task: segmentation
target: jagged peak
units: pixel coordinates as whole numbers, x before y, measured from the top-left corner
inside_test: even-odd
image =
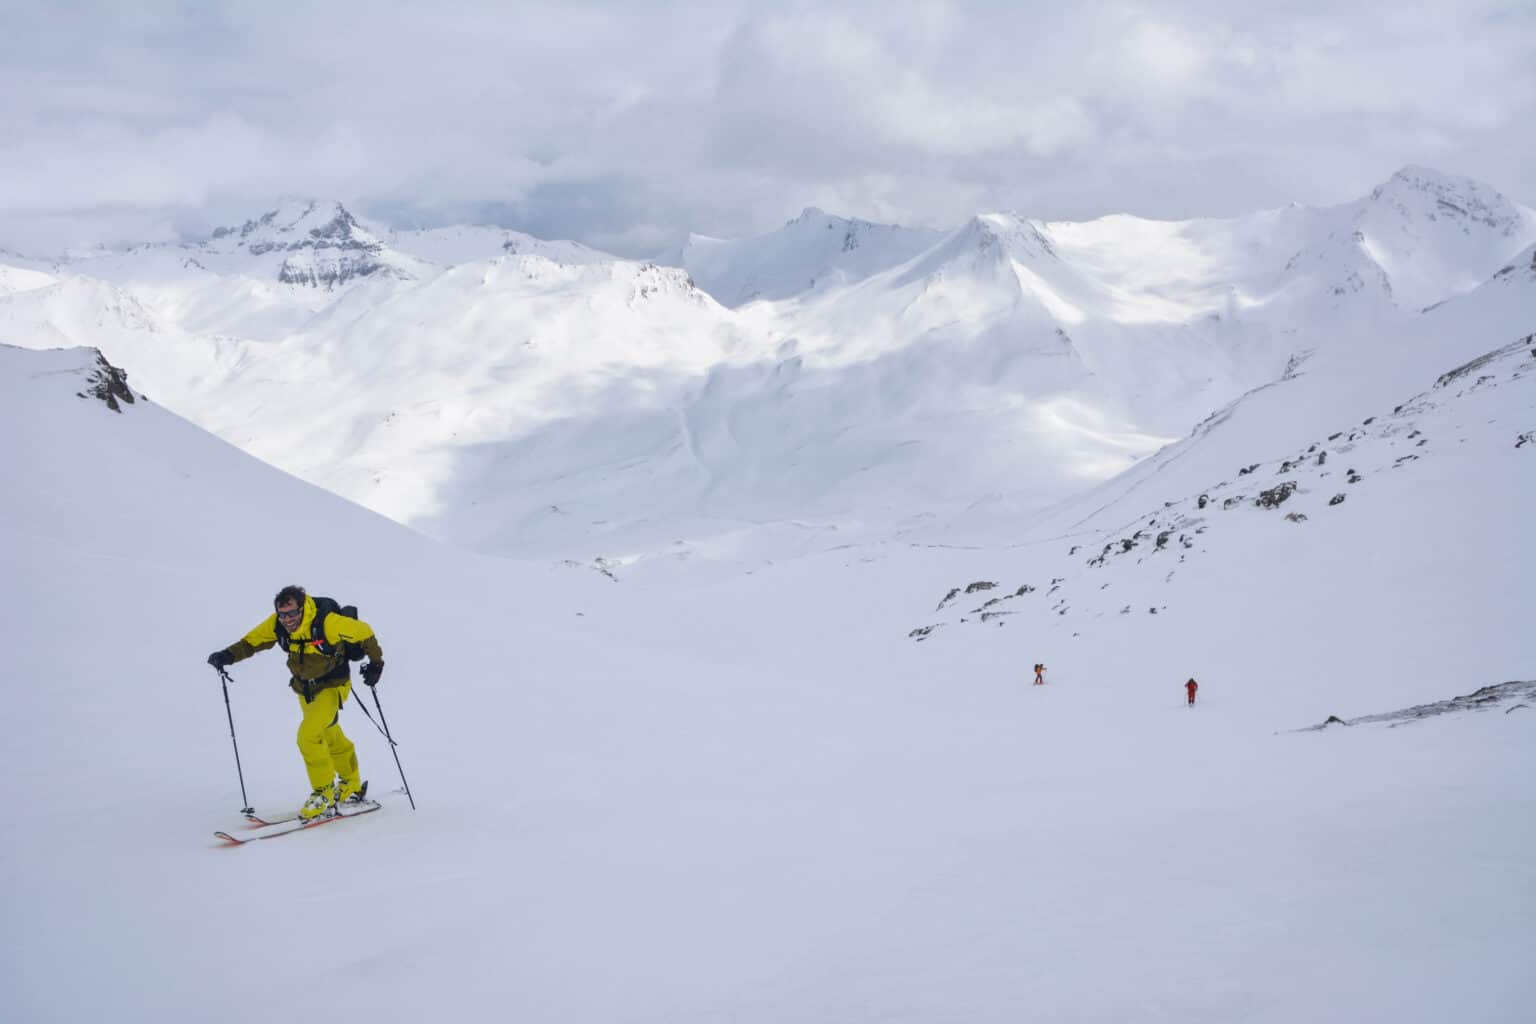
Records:
[[[1038,223],[1012,211],[998,211],[975,215],[955,234],[959,237],[975,239],[977,245],[985,249],[995,244],[1013,256],[1056,256],[1055,248]]]
[[[378,244],[376,240],[339,201],[289,197],[283,200],[275,207],[256,218],[248,220],[238,227],[229,226],[216,229],[211,237],[216,240],[234,237],[244,244],[256,240],[280,240],[289,247],[295,242],[327,240],[332,242],[357,241],[366,244]]]

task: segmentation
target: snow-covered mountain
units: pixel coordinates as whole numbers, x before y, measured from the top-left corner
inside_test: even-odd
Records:
[[[845,220],[812,210],[767,237],[727,243],[694,238],[679,269],[619,259],[578,246],[474,226],[405,233],[366,228],[337,203],[293,201],[199,243],[146,246],[0,271],[0,340],[31,347],[96,344],[158,400],[266,460],[436,536],[498,552],[628,560],[734,551],[747,532],[774,531],[792,551],[829,537],[880,536],[992,506],[1024,517],[1110,477],[1183,435],[1212,411],[1360,339],[1472,330],[1495,304],[1515,323],[1531,309],[1528,290],[1514,287],[1536,235],[1536,214],[1476,182],[1409,167],[1359,201],[1330,208],[1289,207],[1229,220],[1158,222],[1119,215],[1077,225],[988,212],[942,234]],[[1386,380],[1399,355],[1387,345],[1359,373]]]
[[[58,270],[135,286],[174,285],[208,274],[237,279],[247,278],[327,292],[373,277],[413,280],[426,271],[423,262],[390,248],[380,237],[358,222],[340,202],[309,199],[289,199],[242,224],[217,228],[208,239],[193,242],[144,244],[124,250],[91,249],[69,253],[57,263]]]
[[[1415,346],[1386,382],[1354,389],[1350,360],[1324,361],[1244,397],[1200,423],[1190,436],[1098,488],[1064,502],[1026,524],[990,517],[991,530],[950,523],[943,540],[993,549],[986,593],[941,601],[942,615],[918,626],[913,639],[926,640],[959,623],[1004,625],[1017,614],[1052,636],[1036,640],[1059,648],[1124,616],[1176,616],[1183,629],[1216,614],[1211,601],[1252,588],[1307,595],[1305,607],[1269,610],[1277,636],[1294,632],[1282,624],[1339,616],[1359,630],[1370,617],[1385,640],[1395,623],[1412,623],[1420,636],[1436,635],[1433,653],[1413,644],[1350,650],[1345,670],[1427,698],[1439,674],[1415,675],[1416,664],[1448,673],[1468,642],[1502,647],[1511,667],[1536,651],[1524,638],[1519,604],[1487,600],[1489,595],[1517,592],[1536,554],[1522,511],[1536,491],[1536,466],[1526,450],[1536,441],[1536,333],[1478,352],[1495,334],[1445,345]],[[1294,682],[1323,699],[1336,676]],[[1365,591],[1370,605],[1349,613]],[[1458,610],[1479,607],[1475,619]]]
[[[672,260],[686,269],[700,286],[729,308],[750,302],[782,300],[806,292],[849,284],[911,258],[938,241],[943,233],[928,229],[914,229],[834,216],[815,208],[808,208],[778,231],[756,238],[729,240],[691,234]]]
[[[1536,489],[1536,339],[1507,329],[1530,310],[1525,252],[1511,271],[1415,320],[1415,331],[1329,346],[1201,423],[1189,438],[1032,520],[916,525],[903,540],[851,545],[824,538],[797,559],[761,564],[780,538],[744,537],[731,574],[637,573],[484,557],[432,541],[279,472],[146,400],[94,351],[0,349],[0,432],[25,442],[0,446],[0,572],[9,584],[0,633],[8,657],[0,735],[6,1005],[21,1019],[270,1019],[272,1001],[248,994],[253,975],[288,989],[314,977],[313,907],[336,907],[325,939],[350,1012],[375,1021],[504,1015],[546,1021],[1015,1020],[1020,1006],[1048,1019],[1308,1020],[1523,1021],[1536,989],[1522,963],[1536,935],[1536,913],[1522,895],[1529,873],[1536,647],[1524,621],[1536,540],[1522,515]],[[377,709],[359,693],[342,713],[382,812],[271,842],[220,850],[211,833],[240,827],[241,780],[258,811],[290,811],[308,790],[291,737],[297,713],[278,654],[237,665],[226,702],[203,658],[266,615],[271,592],[292,581],[360,605],[388,656]],[[600,265],[543,272],[610,303],[716,310],[680,273]],[[386,711],[419,810],[397,793],[394,756],[357,707]],[[613,437],[571,435],[566,457],[598,460]],[[479,293],[481,267],[435,283]],[[317,862],[347,865],[311,885]],[[1181,684],[1202,683],[1192,710]]]
[[[508,255],[537,255],[556,263],[579,265],[614,260],[613,256],[571,241],[546,241],[509,229],[462,225],[444,228],[391,231],[386,236],[389,247],[440,267],[450,267],[461,263],[484,261]]]
[[[375,274],[413,279],[419,267],[388,249],[380,239],[359,224],[340,203],[290,200],[276,209],[236,227],[217,229],[203,251],[234,255],[242,252],[257,257],[270,253],[282,255],[276,278],[282,283],[332,289]]]
[[[1085,223],[1031,221],[1012,213],[1002,216],[1036,231],[1043,245],[1117,294],[1122,317],[1187,319],[1194,307],[1218,313],[1235,298],[1244,308],[1274,300],[1274,292],[1290,287],[1341,297],[1372,284],[1405,309],[1414,310],[1477,286],[1502,265],[1501,259],[1536,238],[1536,213],[1477,181],[1409,165],[1360,200],[1329,208],[1290,207],[1232,219],[1166,222],[1116,215]],[[757,238],[729,241],[693,236],[678,257],[701,287],[732,308],[755,298],[783,300],[835,285],[851,285],[940,245],[951,253],[970,244],[936,232],[845,220],[811,208],[781,229]],[[982,227],[975,221],[958,229],[973,240]]]
[[[1390,281],[1394,298],[1406,308],[1421,308],[1477,287],[1505,263],[1499,252],[1516,250],[1536,239],[1536,211],[1518,205],[1487,186],[1471,180],[1443,175],[1425,168],[1410,166],[1397,173],[1359,204],[1353,220],[1362,245]]]

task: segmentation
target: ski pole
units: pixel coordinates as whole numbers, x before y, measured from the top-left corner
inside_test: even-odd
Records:
[[[243,779],[243,772],[238,751],[238,745],[235,735],[227,684],[232,680],[223,667],[217,667],[221,680],[226,708],[237,767],[237,773],[241,789],[243,806],[241,810],[243,814],[254,814],[254,809],[250,804],[247,797]]]
[[[366,706],[360,699],[356,705],[357,709],[361,711],[374,727],[379,734],[386,736],[386,740],[393,746],[397,745],[385,732],[379,725],[371,713],[367,711]]]
[[[401,766],[396,744],[389,732],[387,720],[377,696],[376,687],[369,687],[371,692],[383,726],[383,730],[391,748],[404,788],[413,811],[416,809],[413,797]]]

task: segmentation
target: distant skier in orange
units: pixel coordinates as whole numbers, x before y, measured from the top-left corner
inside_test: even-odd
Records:
[[[1034,685],[1044,685],[1043,673],[1046,667],[1040,663],[1035,663],[1034,668],[1035,674]]]
[[[1192,677],[1186,682],[1185,687],[1187,694],[1187,706],[1193,706],[1196,701],[1196,693],[1198,689],[1198,684]]]

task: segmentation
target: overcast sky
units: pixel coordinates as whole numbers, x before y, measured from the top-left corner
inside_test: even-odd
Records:
[[[256,216],[284,194],[340,199],[360,215],[403,226],[490,222],[632,255],[656,254],[689,231],[733,238],[774,229],[807,206],[884,221],[944,228],[982,210],[1009,209],[1044,219],[1084,219],[1115,212],[1174,218],[1231,215],[1294,201],[1324,205],[1356,198],[1409,162],[1478,178],[1536,207],[1536,1],[1371,2],[969,3],[448,3],[40,3],[0,0],[0,247],[46,255],[70,244],[168,239]]]

